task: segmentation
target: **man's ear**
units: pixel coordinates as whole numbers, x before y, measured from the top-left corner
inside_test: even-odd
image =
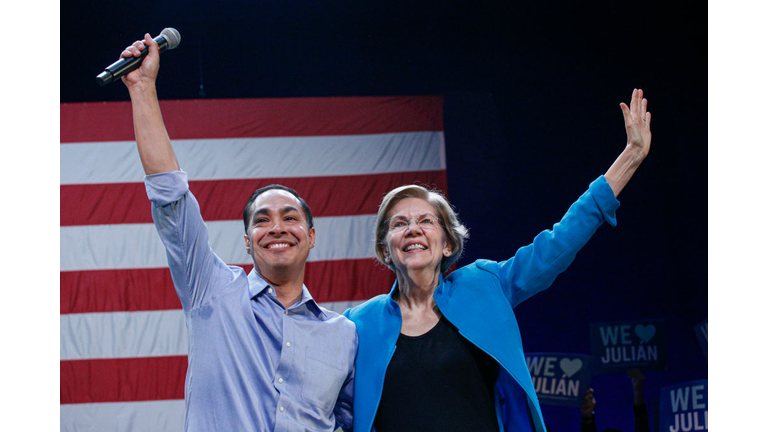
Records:
[[[315,228],[313,227],[309,229],[310,247],[310,249],[314,248],[315,246],[316,235]]]
[[[250,255],[251,255],[251,250],[250,243],[249,239],[247,235],[244,235],[245,244],[247,253]]]

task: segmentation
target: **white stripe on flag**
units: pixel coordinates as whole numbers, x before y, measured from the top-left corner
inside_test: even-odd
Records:
[[[326,309],[333,311],[337,313],[342,314],[348,309],[356,306],[365,302],[365,300],[360,300],[358,301],[347,301],[329,302],[319,303],[320,306]]]
[[[176,400],[170,400],[76,404],[70,404],[60,405],[60,431],[67,432],[136,431],[182,431],[184,426],[185,407],[183,398]]]
[[[187,331],[183,311],[179,310],[73,314],[60,315],[60,360],[69,360],[188,355]]]
[[[183,310],[173,310],[71,314],[60,315],[60,360],[104,359],[188,355],[188,339]],[[320,302],[320,306],[341,314],[348,309],[364,302],[362,301]]]
[[[144,268],[168,267],[165,250],[153,224],[119,224],[117,225],[93,225],[60,227],[60,271]],[[321,261],[366,258],[373,257],[372,230],[376,215],[359,215],[355,216],[321,217],[314,219],[317,238],[315,248],[311,250],[308,261]],[[242,265],[252,264],[252,259],[245,252],[243,222],[239,221],[215,221],[206,223],[209,233],[209,243],[217,255],[227,264]]]
[[[173,145],[182,169],[188,172],[191,180],[206,180],[364,175],[397,172],[443,170],[447,167],[443,132],[410,132],[385,134],[332,136],[174,140]],[[110,142],[65,144],[60,146],[60,185],[141,182],[144,176],[134,141]]]

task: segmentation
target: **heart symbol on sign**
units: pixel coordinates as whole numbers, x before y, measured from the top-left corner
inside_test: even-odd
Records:
[[[562,358],[559,364],[562,371],[569,377],[573,376],[575,374],[582,368],[583,364],[580,359],[576,359],[572,360],[566,358]]]
[[[652,339],[655,334],[656,330],[654,325],[650,324],[646,325],[637,325],[635,328],[635,332],[642,341],[646,343]]]

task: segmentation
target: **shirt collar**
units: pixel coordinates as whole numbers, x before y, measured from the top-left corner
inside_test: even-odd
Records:
[[[329,318],[328,314],[316,302],[305,285],[302,285],[302,296],[299,302],[289,307],[288,310],[293,310],[300,309],[303,305],[318,318],[322,320],[325,320]],[[248,276],[249,286],[249,293],[251,299],[261,294],[266,290],[272,286],[258,274],[255,269],[252,269]]]

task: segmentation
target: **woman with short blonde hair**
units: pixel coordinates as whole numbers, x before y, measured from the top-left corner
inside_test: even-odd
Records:
[[[619,204],[617,197],[648,153],[650,146],[650,114],[641,90],[635,89],[630,105],[621,104],[628,138],[626,147],[606,173],[591,183],[588,190],[573,204],[559,223],[537,235],[532,244],[518,249],[513,257],[501,262],[478,260],[447,274],[448,268],[461,256],[468,233],[443,195],[417,185],[402,186],[389,192],[381,203],[374,228],[376,257],[396,273],[397,280],[389,294],[378,296],[344,313],[356,324],[359,344],[356,362],[354,409],[354,431],[361,432],[481,431],[485,432],[546,430],[538,401],[525,360],[520,333],[513,309],[524,300],[549,287],[557,276],[567,268],[580,250],[603,223],[616,225],[615,212]]]

